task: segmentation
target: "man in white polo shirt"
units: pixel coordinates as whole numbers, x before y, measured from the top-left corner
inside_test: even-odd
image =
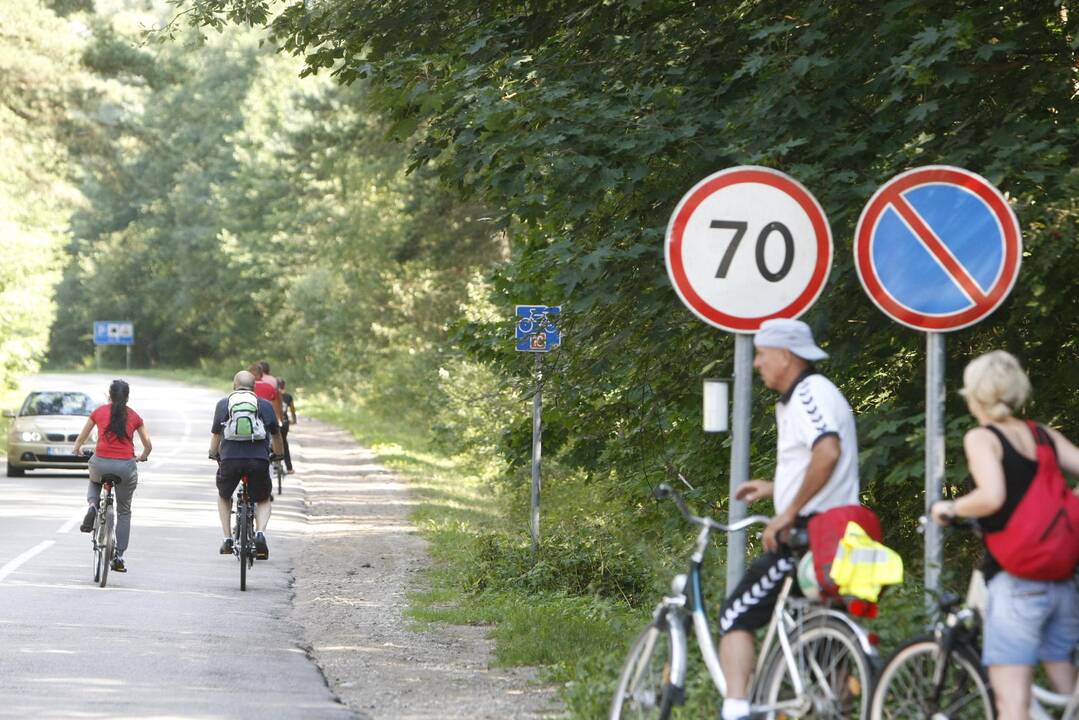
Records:
[[[764,530],[763,541],[766,552],[754,560],[743,579],[724,604],[720,614],[720,659],[728,689],[721,720],[742,720],[749,717],[748,684],[755,665],[754,631],[768,623],[785,576],[796,568],[788,550],[781,544],[786,532],[795,526],[804,527],[811,515],[840,506],[858,504],[859,496],[857,439],[854,418],[849,404],[835,385],[816,370],[811,363],[829,357],[815,343],[808,325],[788,318],[765,321],[754,338],[756,353],[753,363],[766,387],[781,393],[776,405],[777,453],[774,481],[752,480],[738,488],[736,498],[750,502],[772,496],[776,514]]]

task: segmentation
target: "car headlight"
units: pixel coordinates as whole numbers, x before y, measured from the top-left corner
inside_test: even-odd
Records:
[[[21,433],[21,439],[25,442],[41,442],[42,438],[41,432],[33,431],[25,431]]]

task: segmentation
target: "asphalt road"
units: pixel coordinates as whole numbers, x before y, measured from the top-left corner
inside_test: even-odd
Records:
[[[90,540],[77,529],[85,508],[86,474],[72,471],[31,471],[25,477],[0,479],[0,718],[258,718],[346,718],[354,716],[336,700],[302,646],[299,628],[288,620],[293,568],[304,538],[303,491],[289,475],[283,495],[276,500],[268,534],[271,559],[257,562],[248,575],[248,592],[240,592],[238,561],[217,553],[221,538],[215,507],[214,464],[206,459],[210,421],[218,393],[161,380],[133,377],[130,403],[144,418],[155,448],[150,461],[140,466],[126,574],[112,573],[104,590],[92,582]],[[33,386],[83,390],[103,399],[112,375],[44,375],[33,378]]]

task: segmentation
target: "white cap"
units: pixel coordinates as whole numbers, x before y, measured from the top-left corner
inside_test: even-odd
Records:
[[[795,355],[807,361],[814,361],[826,359],[829,355],[815,344],[810,327],[805,323],[798,320],[782,318],[765,320],[754,337],[754,346],[759,347],[764,347],[786,349]]]

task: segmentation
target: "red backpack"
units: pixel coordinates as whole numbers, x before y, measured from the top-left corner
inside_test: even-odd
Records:
[[[1070,578],[1079,564],[1079,500],[1064,480],[1055,451],[1045,430],[1034,422],[1028,420],[1037,446],[1037,472],[1003,530],[985,534],[984,539],[989,552],[1005,571],[1020,578],[1053,581]]]
[[[814,567],[822,596],[838,596],[838,587],[830,576],[830,570],[840,542],[845,535],[848,523],[852,521],[861,526],[871,538],[879,542],[883,538],[879,519],[875,512],[863,505],[850,505],[833,508],[815,515],[809,520],[807,528],[810,548],[813,554]]]

